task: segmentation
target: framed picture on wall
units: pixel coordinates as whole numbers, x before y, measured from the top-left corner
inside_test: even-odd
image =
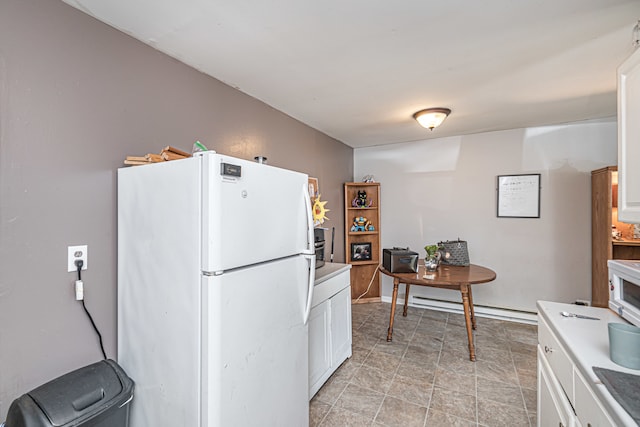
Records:
[[[541,174],[520,174],[518,175],[499,175],[497,178],[497,217],[523,218],[540,218],[540,180]]]
[[[372,259],[371,244],[370,242],[364,242],[362,243],[351,243],[351,261],[366,261]]]

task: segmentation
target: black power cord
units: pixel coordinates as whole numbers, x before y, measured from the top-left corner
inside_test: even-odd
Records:
[[[89,319],[97,335],[98,335],[101,351],[105,360],[107,359],[107,357],[104,349],[102,337],[91,315],[85,305],[84,298],[81,299],[83,308]],[[83,264],[83,260],[76,260],[75,262],[76,268],[77,266],[78,279],[81,283],[81,272]]]

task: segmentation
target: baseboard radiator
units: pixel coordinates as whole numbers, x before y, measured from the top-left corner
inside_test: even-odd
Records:
[[[476,316],[529,324],[537,324],[537,317],[535,312],[523,311],[500,307],[494,307],[474,304],[474,312]],[[424,308],[460,314],[464,313],[462,303],[430,298],[419,296],[411,296],[408,305],[413,307]],[[391,297],[384,296],[381,298],[383,302],[391,303]],[[404,300],[398,295],[397,305],[400,306],[404,304]]]

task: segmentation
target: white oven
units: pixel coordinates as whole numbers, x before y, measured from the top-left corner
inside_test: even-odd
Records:
[[[609,280],[609,307],[629,322],[640,327],[640,260],[608,260]]]

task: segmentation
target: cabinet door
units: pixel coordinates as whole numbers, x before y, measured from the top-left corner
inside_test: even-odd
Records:
[[[331,298],[331,328],[332,354],[332,365],[334,369],[352,354],[352,338],[351,315],[351,310],[350,287],[347,287]]]
[[[537,421],[539,427],[570,427],[574,426],[574,415],[567,399],[560,385],[554,376],[549,365],[546,361],[544,354],[538,345],[538,398]]]
[[[618,68],[618,190],[619,194],[618,201],[618,219],[623,222],[640,223],[640,162],[640,122],[638,118],[640,114],[640,49],[638,49]]]
[[[577,369],[574,373],[575,383],[575,410],[578,418],[581,422],[582,426],[589,427],[615,427],[615,423],[611,419],[593,392],[589,387],[587,381]]]
[[[321,386],[324,377],[331,367],[330,304],[330,300],[326,300],[312,309],[310,315],[308,324],[309,326],[309,382],[310,388],[309,399],[313,396]]]

